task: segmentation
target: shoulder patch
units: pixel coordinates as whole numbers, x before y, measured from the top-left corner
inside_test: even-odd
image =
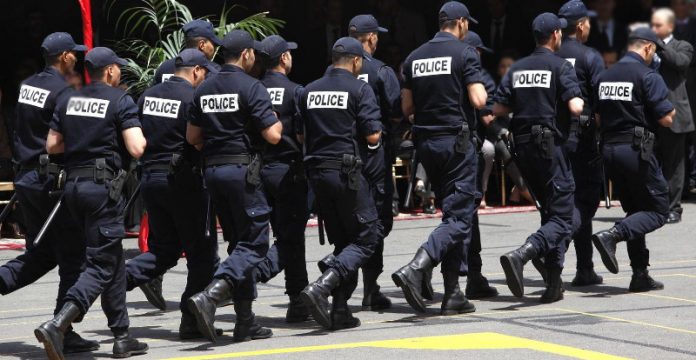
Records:
[[[307,96],[307,109],[347,109],[348,106],[349,92],[327,91],[310,91]]]
[[[181,101],[161,98],[153,97],[146,96],[143,103],[143,114],[147,115],[171,118],[177,118],[180,109]]]
[[[607,100],[628,101],[632,101],[632,92],[634,84],[631,82],[601,82],[599,85],[599,100]]]
[[[22,84],[20,90],[18,102],[28,105],[37,107],[43,109],[50,92],[49,90]]]
[[[285,88],[280,87],[282,88],[267,88],[268,93],[271,99],[272,104],[275,105],[281,105],[283,104]]]
[[[512,74],[513,80],[513,88],[550,88],[552,72],[547,70],[525,70],[521,71],[516,71]]]
[[[236,112],[239,110],[239,105],[238,101],[239,95],[237,94],[217,94],[213,95],[206,95],[200,97],[200,106],[203,113],[213,113]]]
[[[436,58],[430,58],[424,59],[414,60],[412,64],[412,78],[438,75],[447,75],[451,74],[452,57],[438,57]]]
[[[102,99],[81,97],[71,97],[68,102],[66,111],[66,115],[100,118],[105,118],[110,101]]]

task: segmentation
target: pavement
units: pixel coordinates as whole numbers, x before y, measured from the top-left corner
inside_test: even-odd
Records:
[[[441,277],[436,273],[433,279],[437,294],[426,315],[415,315],[391,280],[389,274],[410,260],[418,247],[438,223],[438,219],[411,219],[397,222],[386,243],[385,272],[380,279],[383,291],[395,302],[393,308],[380,313],[361,311],[362,287],[358,288],[349,303],[363,324],[359,328],[334,332],[323,331],[315,322],[289,325],[284,322],[287,298],[284,294],[282,275],[268,283],[259,285],[259,297],[253,306],[260,323],[273,329],[272,339],[235,343],[230,339],[235,317],[231,306],[218,309],[216,325],[227,333],[215,344],[199,341],[178,341],[177,334],[179,321],[178,300],[185,283],[185,259],[164,277],[164,293],[169,309],[163,312],[154,309],[137,288],[127,296],[132,327],[131,333],[149,344],[150,352],[135,359],[220,359],[253,357],[263,359],[450,359],[456,356],[481,359],[681,359],[696,358],[696,221],[691,220],[696,213],[696,205],[686,203],[683,222],[665,227],[648,236],[648,245],[651,251],[651,275],[666,284],[663,291],[634,294],[627,291],[631,275],[625,244],[619,244],[620,273],[615,275],[608,273],[595,252],[596,270],[606,279],[603,285],[577,289],[569,284],[575,273],[575,254],[572,245],[567,257],[564,279],[566,288],[565,300],[544,306],[538,302],[544,283],[530,264],[525,269],[525,298],[513,297],[505,284],[499,260],[500,255],[521,245],[525,238],[539,226],[539,215],[533,212],[487,215],[481,216],[484,273],[502,294],[490,300],[475,301],[476,313],[447,317],[439,316],[439,307],[443,289]],[[55,269],[34,285],[0,298],[0,359],[43,359],[45,354],[33,335],[33,328],[52,317],[58,278]],[[83,336],[100,341],[102,347],[94,353],[68,356],[69,359],[98,359],[111,357],[111,335],[97,301],[81,323],[74,326]],[[315,227],[307,229],[307,256],[311,281],[320,275],[314,264],[331,250],[319,245]],[[599,209],[594,224],[596,230],[609,228],[623,213],[620,208]],[[136,239],[125,239],[128,256],[137,254]],[[0,263],[21,254],[15,250],[0,251]],[[220,246],[221,257],[226,246]]]

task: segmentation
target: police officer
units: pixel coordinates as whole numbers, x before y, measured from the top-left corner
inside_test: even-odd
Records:
[[[222,45],[221,41],[216,35],[212,24],[206,20],[196,19],[185,24],[182,29],[185,37],[185,49],[197,49],[204,53],[207,58],[212,61],[216,51],[216,47]],[[154,80],[154,84],[158,84],[166,80],[173,75],[176,69],[175,58],[173,58],[163,62],[158,68],[155,73]],[[209,73],[215,73],[220,69],[219,65],[212,63],[211,68],[214,70]]]
[[[265,73],[261,81],[268,91],[275,111],[283,125],[282,139],[277,145],[269,146],[264,155],[264,166],[261,173],[264,186],[272,212],[270,220],[274,235],[277,239],[266,255],[265,259],[257,267],[259,280],[266,282],[285,269],[285,289],[290,299],[285,320],[290,323],[306,321],[309,316],[309,311],[298,295],[308,284],[305,256],[305,229],[309,216],[307,195],[308,187],[302,162],[302,146],[295,137],[299,132],[299,120],[296,107],[302,86],[291,81],[288,77],[293,65],[291,50],[297,49],[297,43],[288,42],[280,36],[272,35],[264,39],[261,43]]]
[[[360,326],[360,320],[353,317],[347,303],[357,285],[357,271],[373,255],[381,234],[376,208],[370,193],[369,185],[362,171],[362,159],[367,158],[367,145],[375,145],[379,143],[382,128],[380,110],[373,92],[369,85],[355,78],[361,73],[364,50],[359,41],[347,36],[336,41],[332,49],[332,66],[322,78],[307,85],[299,103],[303,124],[306,154],[305,158],[310,184],[316,196],[317,210],[323,219],[330,242],[334,244],[334,260],[321,265],[323,274],[303,291],[300,296],[309,307],[314,319],[324,328],[335,330]],[[328,299],[332,295],[333,301],[330,313]]]
[[[645,241],[645,235],[663,226],[669,211],[668,185],[653,152],[656,131],[658,127],[670,128],[675,111],[673,104],[668,101],[668,90],[662,77],[651,67],[655,52],[664,45],[650,29],[640,28],[630,34],[627,54],[618,62],[599,76],[599,88],[595,91],[596,110],[602,138],[602,155],[624,210],[628,215],[610,229],[598,232],[592,236],[592,240],[608,270],[613,273],[618,273],[618,264],[615,253],[618,242],[626,241],[633,274],[628,291],[637,292],[663,289],[663,284],[652,279],[648,274],[649,254]]]
[[[139,101],[140,116],[144,134],[149,145],[141,159],[142,165],[141,190],[147,211],[151,234],[148,240],[149,250],[130,260],[126,265],[128,290],[147,283],[176,264],[182,252],[186,254],[188,273],[186,286],[182,295],[180,306],[182,314],[178,337],[185,339],[202,337],[197,328],[195,318],[186,306],[186,300],[192,295],[203,290],[209,284],[218,265],[217,242],[214,238],[204,236],[207,206],[207,198],[202,187],[199,164],[201,155],[185,140],[188,116],[193,105],[194,88],[202,83],[207,73],[215,70],[204,54],[197,49],[185,49],[175,59],[176,70],[174,76],[144,92]]]
[[[92,79],[92,83],[58,105],[51,122],[46,145],[49,154],[64,153],[67,178],[64,194],[66,205],[86,236],[85,268],[77,281],[67,292],[62,309],[52,320],[46,322],[35,330],[36,338],[43,343],[49,359],[63,359],[62,341],[65,331],[72,322],[82,318],[94,301],[101,295],[102,306],[115,339],[112,352],[116,358],[145,353],[148,348],[146,344],[139,342],[128,334],[129,320],[125,302],[126,296],[126,281],[124,256],[121,241],[125,233],[123,218],[124,203],[121,192],[126,174],[122,169],[126,155],[138,158],[143,154],[146,142],[141,131],[137,108],[131,97],[117,87],[120,82],[120,66],[128,64],[108,48],[98,47],[88,52],[85,59],[87,71]]]
[[[33,241],[54,205],[56,199],[49,197],[49,191],[54,190],[58,167],[54,164],[49,164],[46,157],[46,139],[49,129],[49,123],[56,105],[74,92],[63,76],[73,71],[77,60],[77,52],[85,52],[86,46],[76,44],[69,34],[60,32],[49,34],[41,45],[46,65],[43,71],[24,80],[21,85],[15,125],[14,147],[15,161],[20,165],[13,184],[22,209],[23,223],[26,228],[26,252],[0,267],[0,294],[6,295],[34,282],[58,265],[60,279],[55,314],[63,307],[65,294],[79,277],[84,256],[84,237],[66,209],[61,209],[46,235],[46,239],[39,246],[34,246]],[[63,348],[65,353],[92,351],[99,348],[98,342],[84,340],[69,327],[64,337]],[[57,163],[62,159],[54,158],[53,162]]]
[[[404,117],[414,115],[413,133],[420,162],[425,169],[443,213],[442,222],[430,235],[427,241],[418,250],[413,260],[392,275],[392,279],[403,291],[407,301],[418,312],[426,312],[422,295],[423,281],[436,264],[441,262],[445,289],[441,312],[444,316],[475,311],[474,305],[469,302],[459,288],[459,273],[471,240],[472,222],[481,195],[476,188],[477,158],[475,141],[473,136],[476,126],[475,110],[485,107],[487,96],[481,73],[479,57],[475,49],[462,42],[468,31],[469,22],[475,23],[466,6],[458,2],[452,1],[444,4],[439,13],[440,31],[429,41],[412,52],[404,63],[405,84],[402,93],[402,106]]]
[[[391,301],[381,293],[376,280],[383,270],[383,262],[384,240],[389,234],[393,225],[392,200],[394,195],[394,183],[391,166],[395,157],[390,147],[392,131],[401,120],[400,98],[400,86],[398,78],[392,69],[381,61],[373,57],[377,47],[380,32],[385,33],[389,30],[379,26],[377,20],[371,15],[357,15],[349,22],[349,32],[350,36],[360,41],[364,50],[362,70],[358,78],[368,83],[376,96],[381,112],[381,119],[383,126],[382,143],[375,147],[370,147],[367,156],[363,172],[369,184],[383,230],[374,254],[363,267],[363,274],[364,294],[362,304],[364,310],[378,311],[391,307]]]
[[[537,232],[529,236],[523,246],[500,257],[506,277],[507,284],[514,296],[522,297],[524,293],[523,268],[525,263],[538,256],[544,257],[547,271],[546,288],[540,302],[549,303],[563,299],[561,274],[564,261],[565,246],[572,229],[574,183],[570,167],[562,148],[562,135],[556,124],[557,108],[565,106],[573,117],[582,114],[583,102],[574,69],[570,63],[554,54],[560,47],[562,36],[561,30],[567,26],[567,21],[549,13],[543,13],[535,18],[532,25],[537,47],[531,55],[514,63],[503,79],[496,94],[494,113],[497,117],[515,113],[510,125],[514,141],[515,162],[520,169],[530,189],[541,206],[542,225]]]
[[[252,309],[252,302],[256,297],[256,285],[253,270],[262,260],[268,249],[269,235],[268,230],[271,209],[264,193],[260,177],[262,149],[265,143],[278,144],[282,135],[282,124],[274,114],[270,97],[265,87],[257,80],[246,73],[253,69],[255,59],[254,50],[262,50],[259,43],[244,30],[233,30],[224,37],[222,44],[225,63],[220,72],[197,88],[195,94],[195,104],[188,124],[187,139],[194,146],[202,145],[202,154],[204,158],[205,178],[209,191],[215,203],[217,214],[225,221],[233,225],[236,243],[228,249],[230,254],[219,267],[212,281],[204,291],[196,294],[188,300],[188,306],[196,318],[199,330],[212,342],[216,342],[216,334],[213,325],[216,307],[233,297],[236,316],[234,335],[235,342],[272,337],[272,331],[257,324]]]
[[[572,0],[562,6],[558,13],[559,17],[566,19],[568,25],[563,31],[562,45],[556,54],[570,62],[576,72],[581,92],[581,97],[585,103],[582,114],[578,117],[571,117],[566,108],[560,107],[558,120],[559,126],[565,137],[564,148],[570,162],[575,184],[573,227],[572,237],[577,255],[576,275],[572,282],[572,286],[585,286],[603,283],[602,277],[596,274],[592,260],[592,220],[597,210],[603,178],[596,137],[596,123],[591,119],[593,94],[599,74],[605,69],[602,58],[597,51],[584,45],[590,34],[590,23],[587,9],[582,1]]]

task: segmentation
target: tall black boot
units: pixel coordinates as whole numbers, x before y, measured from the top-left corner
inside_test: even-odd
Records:
[[[488,280],[479,272],[470,272],[467,276],[467,283],[465,291],[466,297],[470,299],[480,299],[494,297],[498,295],[497,289],[489,284]]]
[[[445,291],[441,308],[441,315],[453,315],[465,313],[470,313],[476,311],[475,307],[465,296],[460,289],[459,282],[459,276],[458,272],[443,272],[443,276]]]
[[[214,325],[215,312],[217,307],[233,296],[233,286],[226,279],[214,279],[204,291],[196,294],[189,298],[187,302],[188,308],[195,317],[199,331],[208,339],[212,342],[216,342],[217,337]]]
[[[236,315],[236,321],[234,329],[233,338],[235,342],[243,342],[253,340],[270,338],[273,334],[271,329],[260,326],[255,320],[255,315],[252,311],[252,300],[240,300],[234,302],[234,307]]]
[[[34,330],[34,334],[39,342],[43,343],[47,356],[49,360],[63,360],[64,356],[63,351],[64,335],[71,323],[81,315],[81,311],[74,302],[67,301],[53,319],[46,322]]]
[[[340,285],[340,276],[335,270],[330,268],[323,273],[315,282],[310,284],[301,292],[300,296],[309,309],[315,321],[316,321],[323,327],[327,329],[331,329],[331,319],[329,313],[329,306],[328,297],[331,295],[332,291]]]
[[[545,292],[541,295],[540,302],[543,303],[552,303],[563,299],[563,285],[561,275],[562,269],[554,267],[547,270],[548,278]]]
[[[598,232],[591,237],[592,241],[600,255],[603,263],[610,272],[617,274],[619,270],[618,263],[616,256],[616,246],[618,242],[624,240],[616,227],[612,227],[611,229]]]
[[[162,311],[166,311],[166,301],[163,296],[162,289],[162,285],[163,277],[159,276],[153,279],[149,282],[138,286],[146,297],[149,303],[154,306],[158,309]]]
[[[128,332],[128,328],[112,328],[112,331],[115,337],[113,348],[113,357],[118,358],[126,358],[135,355],[145,354],[148,350],[148,346],[146,343],[140,342],[136,339],[130,336]]]
[[[433,271],[432,267],[429,271],[424,272],[423,277],[421,292],[422,297],[427,300],[432,301],[434,298],[435,293],[432,284],[432,269]]]
[[[392,303],[389,298],[387,298],[384,294],[380,292],[380,287],[377,283],[377,279],[381,271],[377,271],[373,269],[367,269],[363,268],[363,272],[364,294],[362,304],[362,310],[377,311],[391,308]]]
[[[629,292],[643,292],[655,290],[660,290],[664,289],[664,284],[660,282],[653,279],[649,274],[647,268],[634,268],[632,278],[629,287]]]
[[[334,267],[335,262],[336,264],[336,259],[332,252],[319,261],[317,265],[319,269],[322,274],[324,273],[330,268]]]
[[[507,284],[513,295],[517,297],[522,297],[524,293],[523,272],[524,265],[529,261],[538,255],[536,250],[530,242],[526,242],[521,247],[513,251],[503,255],[500,259],[501,264],[505,273]]]
[[[63,349],[63,353],[68,354],[94,351],[99,349],[100,346],[98,342],[93,340],[87,340],[83,338],[71,328],[70,326],[64,334]]]
[[[601,284],[603,283],[603,277],[597,274],[592,267],[584,267],[582,268],[578,268],[575,276],[571,284],[578,287],[583,286],[587,286]]]
[[[535,257],[531,260],[534,267],[539,273],[541,275],[544,282],[546,284],[548,280],[548,276],[544,258],[539,256]]]
[[[353,316],[347,303],[348,295],[346,292],[346,286],[340,286],[332,292],[333,300],[332,298],[331,323],[331,330],[338,330],[358,327],[361,323],[359,319]]]
[[[419,248],[414,258],[408,264],[392,274],[392,278],[396,285],[401,288],[407,301],[412,308],[418,312],[422,313],[426,313],[426,306],[422,294],[422,288],[424,276],[427,272],[431,272],[435,264],[424,248]]]
[[[304,322],[310,320],[311,315],[309,309],[306,305],[302,300],[299,295],[289,295],[289,301],[288,308],[286,314],[286,323],[295,323]]]
[[[187,312],[182,312],[181,322],[179,328],[179,336],[180,340],[184,340],[197,339],[204,338],[204,336],[199,330],[197,324],[196,318],[191,314]],[[215,327],[215,332],[217,336],[221,336],[223,334],[223,330]]]

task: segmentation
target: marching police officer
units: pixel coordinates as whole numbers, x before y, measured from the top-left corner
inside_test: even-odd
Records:
[[[600,75],[598,88],[595,93],[596,109],[602,137],[602,155],[624,210],[628,214],[612,228],[592,235],[592,240],[608,270],[613,273],[618,273],[618,263],[615,255],[617,242],[626,241],[633,274],[628,291],[637,292],[663,289],[663,284],[652,279],[648,274],[649,254],[645,241],[645,235],[663,226],[669,211],[668,185],[653,152],[656,131],[659,126],[669,128],[676,111],[668,99],[668,90],[662,77],[651,67],[656,50],[664,45],[650,29],[640,28],[629,34],[628,52],[620,61]]]
[[[311,83],[304,90],[299,103],[300,112],[302,116],[306,154],[305,158],[310,184],[316,196],[317,210],[324,220],[329,240],[335,247],[332,260],[319,263],[323,274],[301,293],[302,299],[309,307],[314,319],[324,328],[335,330],[360,326],[360,320],[353,317],[347,304],[357,284],[357,271],[373,255],[381,234],[381,230],[374,201],[371,196],[369,185],[362,171],[363,159],[367,159],[367,144],[375,146],[379,142],[382,128],[380,110],[371,87],[366,83],[357,79],[362,67],[364,50],[359,41],[348,36],[336,41],[332,49],[332,66],[322,78]],[[333,303],[329,313],[328,296],[333,296]]]
[[[308,284],[305,256],[305,229],[309,216],[307,195],[308,187],[302,162],[302,145],[298,143],[296,136],[299,132],[300,123],[297,112],[297,104],[302,87],[288,79],[288,75],[292,69],[293,61],[291,50],[297,49],[297,43],[287,41],[278,35],[267,36],[261,43],[263,62],[266,70],[261,81],[268,91],[275,111],[283,125],[282,139],[277,145],[269,146],[264,155],[264,166],[261,173],[269,203],[272,208],[271,223],[274,235],[277,239],[266,255],[266,259],[257,266],[259,280],[265,282],[285,270],[285,288],[290,300],[286,315],[286,321],[290,323],[306,321],[309,316],[309,311],[298,295]]]
[[[210,282],[219,263],[216,238],[205,236],[207,197],[203,189],[199,166],[200,158],[199,152],[186,142],[186,129],[190,110],[193,105],[194,88],[202,83],[207,73],[216,70],[203,53],[195,49],[185,49],[175,59],[176,70],[174,76],[144,92],[139,101],[140,117],[148,145],[142,158],[141,190],[147,211],[151,231],[148,240],[149,250],[130,260],[126,265],[128,290],[147,283],[176,264],[182,252],[186,255],[188,272],[186,286],[181,298],[180,308],[182,315],[179,331],[179,338],[184,339],[203,337],[197,328],[195,318],[186,306],[186,301],[190,296],[203,290]]]
[[[282,124],[273,112],[272,103],[266,88],[257,80],[246,73],[253,69],[255,61],[254,50],[261,51],[260,43],[254,40],[248,32],[241,30],[233,30],[224,37],[222,45],[225,63],[220,72],[197,88],[194,96],[195,102],[187,131],[187,139],[190,144],[202,147],[207,187],[215,203],[217,214],[225,221],[233,225],[236,243],[229,247],[230,255],[222,262],[208,287],[188,300],[188,307],[196,318],[199,330],[212,342],[216,342],[216,333],[213,324],[216,307],[233,298],[237,317],[234,332],[235,342],[272,337],[272,331],[257,324],[252,309],[252,302],[257,296],[254,269],[263,259],[268,249],[269,235],[270,208],[261,183],[261,154],[265,143],[278,144],[282,135]]]
[[[374,92],[381,111],[381,119],[383,126],[382,143],[375,147],[370,147],[367,156],[363,172],[369,184],[383,230],[374,254],[362,268],[363,272],[364,294],[362,304],[364,310],[378,311],[391,307],[391,301],[381,293],[376,280],[383,270],[383,262],[384,240],[389,234],[393,225],[392,201],[394,193],[394,184],[391,165],[395,157],[391,150],[391,129],[400,122],[400,86],[398,78],[392,69],[381,61],[373,57],[377,47],[380,32],[387,32],[388,30],[379,26],[377,20],[371,15],[357,15],[349,22],[349,32],[350,36],[360,41],[364,50],[362,70],[358,78],[368,83]]]
[[[63,76],[72,71],[77,61],[77,52],[85,52],[86,46],[76,44],[69,34],[60,32],[49,34],[41,44],[46,66],[43,71],[24,80],[21,85],[15,127],[14,145],[15,161],[20,165],[15,180],[15,191],[22,208],[23,223],[26,228],[26,252],[0,267],[0,294],[6,295],[38,280],[58,264],[60,277],[55,314],[63,307],[65,294],[79,277],[84,256],[84,237],[66,209],[60,210],[54,223],[40,245],[34,246],[33,241],[57,200],[49,197],[49,191],[54,189],[58,167],[46,158],[46,139],[49,129],[49,123],[56,105],[74,93]],[[99,348],[98,342],[84,340],[69,327],[64,337],[63,348],[65,353],[92,351]],[[61,159],[53,157],[53,161],[58,164]]]
[[[413,260],[392,275],[392,279],[403,291],[407,301],[417,312],[425,312],[425,304],[422,296],[423,282],[436,264],[442,262],[442,268],[445,290],[441,311],[443,315],[448,315],[475,311],[474,305],[469,302],[459,288],[459,273],[470,243],[473,218],[481,195],[476,188],[477,158],[475,141],[472,135],[475,130],[475,110],[485,107],[487,97],[486,90],[482,83],[479,57],[475,49],[461,42],[467,34],[469,22],[476,23],[463,3],[449,1],[442,6],[439,13],[440,31],[429,41],[411,53],[404,63],[405,87],[402,93],[402,107],[404,116],[414,115],[413,131],[418,155],[442,208],[442,222],[430,235],[427,241],[418,250]]]
[[[77,281],[67,292],[62,309],[52,320],[46,322],[35,330],[36,338],[43,343],[49,359],[63,359],[62,342],[65,331],[72,322],[82,318],[94,301],[101,295],[102,306],[115,339],[112,352],[116,358],[145,353],[148,348],[146,344],[139,342],[128,334],[129,320],[125,302],[126,296],[125,262],[121,240],[125,234],[123,218],[124,203],[121,192],[126,176],[122,163],[128,155],[138,159],[143,153],[146,143],[141,130],[137,106],[125,92],[117,87],[120,82],[120,66],[128,64],[108,48],[96,47],[85,56],[86,68],[93,82],[59,105],[50,124],[46,147],[49,154],[64,153],[67,176],[64,193],[66,205],[86,236],[85,268]]]
[[[603,283],[602,277],[596,274],[592,260],[592,220],[597,210],[597,205],[604,180],[596,140],[596,123],[591,119],[593,94],[599,74],[604,70],[603,60],[597,51],[584,45],[590,34],[590,23],[587,9],[582,1],[572,0],[564,4],[559,11],[558,16],[567,20],[568,26],[564,29],[561,47],[556,54],[570,62],[574,67],[581,91],[581,97],[585,103],[582,114],[578,117],[571,117],[566,108],[560,107],[558,120],[560,128],[566,138],[564,148],[570,162],[575,183],[573,229],[572,237],[577,255],[576,275],[572,282],[572,286],[585,286]]]
[[[196,19],[185,24],[182,29],[185,37],[185,49],[197,49],[204,53],[207,58],[212,61],[216,51],[216,47],[223,45],[215,33],[213,26],[208,20]],[[154,84],[158,84],[173,76],[176,69],[175,58],[172,58],[163,62],[158,68],[155,73],[154,80]],[[212,63],[211,67],[213,70],[209,73],[215,73],[220,69],[219,65]]]
[[[505,273],[507,284],[514,296],[522,297],[524,293],[523,268],[525,263],[538,256],[545,257],[547,274],[546,289],[540,300],[545,304],[563,299],[561,274],[564,261],[565,246],[572,229],[574,183],[570,167],[562,149],[561,134],[556,124],[557,108],[567,106],[571,116],[579,116],[583,109],[583,102],[574,69],[570,63],[554,54],[560,47],[562,36],[561,30],[567,26],[567,21],[549,13],[543,13],[535,18],[532,25],[537,47],[531,55],[514,63],[503,79],[496,94],[494,113],[499,116],[515,113],[510,125],[514,143],[515,161],[541,207],[542,225],[537,232],[529,236],[524,244],[518,249],[501,256],[500,261]]]

